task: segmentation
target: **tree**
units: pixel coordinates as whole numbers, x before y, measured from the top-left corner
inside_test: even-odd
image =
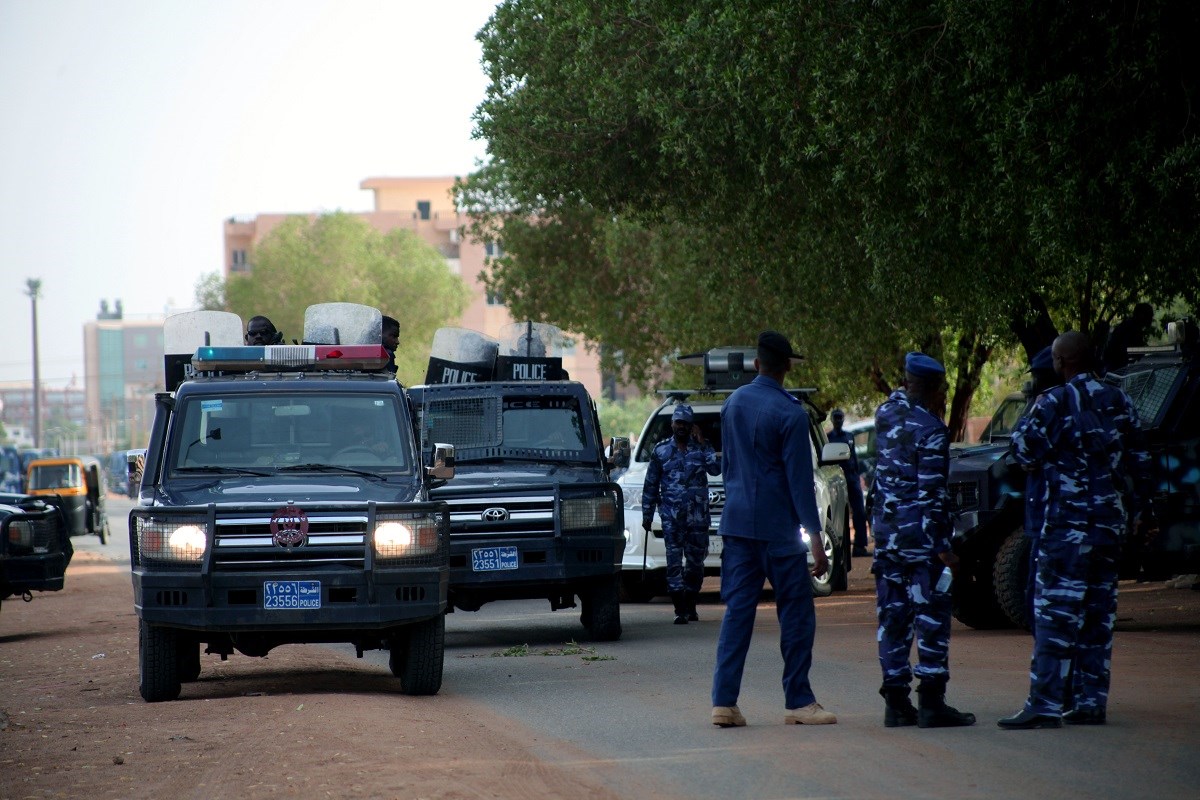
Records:
[[[291,216],[266,236],[252,253],[253,268],[249,274],[231,276],[224,286],[228,308],[245,319],[258,314],[268,315],[287,340],[302,338],[304,310],[311,304],[326,302],[352,302],[373,306],[401,321],[401,342],[396,354],[399,379],[406,384],[420,382],[424,377],[434,330],[460,317],[470,297],[462,279],[450,272],[442,255],[409,230],[395,230],[383,235],[363,220],[351,214],[335,213],[313,218]]]
[[[592,317],[594,330],[618,328],[631,313],[644,340],[657,344],[689,331],[712,343],[770,323],[796,336],[814,357],[811,369],[841,392],[861,384],[864,373],[877,391],[891,387],[903,350],[919,348],[946,360],[955,381],[950,427],[959,428],[986,361],[1019,339],[1010,322],[1027,317],[1029,298],[1043,299],[1058,327],[1089,329],[1123,314],[1140,298],[1162,303],[1176,291],[1191,299],[1199,293],[1200,145],[1193,116],[1198,97],[1192,41],[1200,27],[1197,7],[1158,0],[1132,4],[1027,3],[1019,7],[957,0],[871,4],[714,0],[704,3],[508,0],[479,34],[491,85],[475,116],[493,161],[468,181],[462,193],[493,211],[492,230],[503,228],[508,256],[495,265],[491,277],[538,318],[559,318],[572,329],[589,330],[572,316]],[[531,259],[544,269],[566,241],[568,252],[597,258],[557,275],[553,292],[537,289]],[[658,246],[682,231],[722,254],[715,281],[694,255]],[[658,302],[657,297],[712,287],[724,290],[724,308]],[[612,306],[579,304],[569,281],[619,288]],[[641,240],[643,263],[613,269],[617,241]],[[602,250],[574,240],[590,231],[607,242]],[[536,221],[517,233],[516,218]]]
[[[214,271],[203,275],[198,279],[195,288],[195,299],[198,310],[226,310],[225,282],[219,272]]]

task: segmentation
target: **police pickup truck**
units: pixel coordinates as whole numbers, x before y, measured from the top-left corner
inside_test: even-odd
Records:
[[[201,672],[201,654],[264,656],[277,645],[316,642],[351,643],[360,657],[368,649],[390,649],[390,667],[406,694],[435,694],[441,686],[447,575],[447,518],[444,505],[428,501],[430,488],[453,475],[453,447],[431,447],[431,466],[422,467],[407,396],[393,377],[382,371],[388,355],[381,345],[381,315],[377,309],[340,302],[309,307],[305,319],[305,344],[243,347],[241,319],[227,312],[195,312],[169,317],[164,327],[167,391],[156,395],[156,414],[140,480],[138,503],[129,516],[134,605],[139,619],[140,694],[148,702],[171,700]]]
[[[516,599],[547,599],[554,610],[574,608],[579,597],[582,623],[593,640],[617,640],[621,634],[618,583],[623,543],[620,487],[609,480],[595,405],[583,385],[566,379],[555,349],[561,337],[553,326],[526,323],[508,327],[500,342],[473,331],[441,328],[436,334],[425,385],[409,390],[421,417],[422,439],[453,443],[457,462],[455,478],[432,492],[434,498],[448,503],[450,514],[450,606],[473,612],[489,601]]]

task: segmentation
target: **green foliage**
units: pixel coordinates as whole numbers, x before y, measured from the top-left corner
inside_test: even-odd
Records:
[[[642,428],[652,411],[660,405],[662,399],[654,395],[646,395],[621,401],[598,400],[598,410],[603,438],[607,440],[614,436],[636,439],[641,433]]]
[[[469,291],[459,277],[450,273],[443,257],[411,231],[395,230],[383,235],[361,218],[344,212],[309,218],[298,216],[288,218],[263,239],[252,255],[253,270],[248,274],[232,276],[225,284],[227,307],[245,320],[260,313],[269,317],[289,341],[302,338],[304,311],[311,304],[327,302],[351,302],[373,306],[400,320],[401,337],[396,356],[399,380],[407,385],[423,381],[434,330],[458,318],[469,300]]]
[[[203,275],[198,279],[195,288],[195,299],[198,310],[215,310],[220,311],[227,310],[225,295],[225,282],[220,273],[215,271]]]
[[[979,386],[992,381],[983,366],[1016,342],[1010,326],[1028,312],[1032,295],[1044,298],[1058,327],[1088,330],[1124,316],[1140,298],[1161,306],[1177,292],[1193,306],[1200,292],[1200,140],[1193,117],[1200,100],[1191,52],[1200,26],[1200,6],[1155,0],[1135,4],[997,3],[951,0],[835,4],[800,0],[716,0],[687,4],[656,0],[506,0],[479,35],[491,85],[475,117],[493,160],[460,187],[460,198],[483,216],[473,233],[504,236],[506,256],[493,264],[488,280],[508,298],[517,316],[555,322],[605,344],[606,365],[645,385],[660,380],[665,355],[746,341],[765,326],[783,330],[808,357],[795,382],[823,386],[825,402],[870,407],[898,380],[902,353],[918,348],[945,361],[955,384],[950,424],[961,423]]]

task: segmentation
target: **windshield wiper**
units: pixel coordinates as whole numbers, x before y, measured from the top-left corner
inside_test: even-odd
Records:
[[[196,466],[176,467],[175,473],[228,473],[266,477],[271,475],[271,472],[241,467],[225,466],[206,465],[204,466]]]
[[[277,472],[294,471],[313,471],[336,472],[343,472],[381,480],[385,480],[384,476],[378,473],[345,466],[320,463],[312,463],[289,465],[279,468]]]

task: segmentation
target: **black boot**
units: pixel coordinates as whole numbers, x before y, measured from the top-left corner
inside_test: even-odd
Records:
[[[686,593],[686,602],[687,620],[693,622],[698,621],[699,619],[696,606],[697,602],[697,592],[690,591]]]
[[[675,611],[674,624],[679,625],[686,625],[688,621],[687,616],[687,607],[686,592],[679,591],[670,592],[670,596],[673,602]]]
[[[942,681],[922,681],[918,687],[919,703],[918,726],[922,728],[956,727],[973,725],[976,720],[974,714],[961,712],[945,703],[945,693],[946,683]]]
[[[884,723],[885,727],[904,727],[918,724],[918,710],[912,704],[910,697],[911,690],[909,686],[885,686],[880,687],[879,693],[885,700],[885,708]]]

